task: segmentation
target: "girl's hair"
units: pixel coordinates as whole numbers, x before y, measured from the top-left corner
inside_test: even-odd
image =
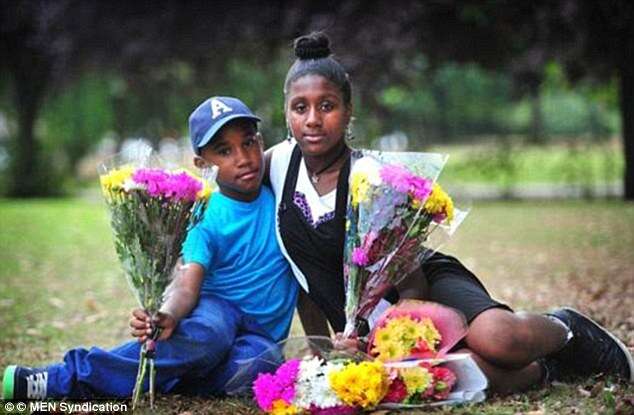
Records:
[[[331,56],[330,41],[327,35],[322,32],[313,32],[313,33],[299,37],[294,42],[294,51],[297,58],[289,70],[286,77],[284,85],[284,93],[286,97],[291,84],[298,79],[306,75],[320,75],[336,86],[341,91],[343,99],[345,105],[351,105],[351,83],[348,75],[341,64]]]

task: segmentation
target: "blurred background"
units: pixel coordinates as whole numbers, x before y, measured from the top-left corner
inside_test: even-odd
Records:
[[[439,180],[457,200],[473,199],[473,211],[443,251],[458,257],[481,278],[493,296],[521,310],[544,311],[558,305],[571,305],[596,318],[634,350],[634,180],[634,2],[627,0],[497,0],[283,1],[1,0],[0,5],[0,282],[0,366],[17,363],[36,365],[59,360],[66,349],[82,344],[109,347],[129,339],[127,324],[134,299],[127,289],[113,246],[107,211],[98,187],[97,164],[117,151],[130,151],[138,138],[152,144],[165,158],[192,166],[186,119],[194,107],[210,95],[234,95],[243,99],[263,120],[261,126],[268,147],[287,136],[283,113],[283,81],[293,60],[292,39],[317,29],[329,34],[334,52],[353,80],[355,147],[389,150],[440,151],[451,155]],[[594,380],[482,404],[480,413],[629,413],[634,387],[607,387]],[[254,413],[247,404],[203,402],[168,398],[161,402],[161,413]],[[292,334],[302,334],[296,320]]]
[[[500,0],[478,1],[268,1],[190,1],[6,0],[0,6],[0,196],[27,197],[66,195],[96,187],[96,164],[112,153],[126,149],[133,139],[144,139],[168,157],[190,161],[186,117],[199,102],[211,95],[236,95],[260,114],[267,147],[286,137],[282,90],[285,73],[293,60],[292,39],[313,30],[324,30],[331,38],[333,51],[352,77],[355,111],[353,146],[388,150],[441,151],[452,155],[441,180],[471,198],[634,198],[634,6],[630,1],[566,0],[514,2]]]

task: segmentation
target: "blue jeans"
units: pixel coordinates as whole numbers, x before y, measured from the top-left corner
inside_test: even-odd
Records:
[[[208,294],[202,294],[198,304],[189,316],[180,321],[175,331],[169,339],[157,343],[155,360],[156,374],[156,392],[161,393],[174,392],[207,396],[238,393],[247,390],[258,372],[271,371],[281,362],[282,356],[277,346],[252,319],[242,314],[236,307],[224,300]],[[47,397],[83,399],[98,397],[127,398],[132,394],[139,364],[140,342],[133,341],[121,345],[109,351],[94,347],[89,350],[78,348],[67,351],[62,363],[48,366]],[[149,388],[147,378],[143,389]]]

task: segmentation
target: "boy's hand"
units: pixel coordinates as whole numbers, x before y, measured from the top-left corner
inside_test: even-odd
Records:
[[[131,336],[138,338],[138,341],[142,343],[149,339],[152,334],[152,321],[148,313],[144,309],[137,308],[132,311],[132,317],[129,322]],[[170,313],[158,312],[153,321],[154,326],[161,328],[161,333],[157,340],[166,340],[171,336],[177,325],[177,321]]]

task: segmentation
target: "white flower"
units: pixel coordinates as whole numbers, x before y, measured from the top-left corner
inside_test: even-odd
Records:
[[[327,373],[333,370],[337,370],[341,368],[342,364],[325,363],[322,359],[316,357],[303,360],[300,364],[300,369],[297,383],[295,389],[295,398],[293,404],[298,407],[307,410],[312,406],[316,406],[320,408],[328,408],[344,404],[336,395],[330,387]]]
[[[130,178],[129,178],[124,181],[122,187],[124,191],[129,192],[132,190],[144,190],[146,189],[145,185],[136,182]]]
[[[367,155],[355,161],[351,173],[359,171],[365,173],[370,184],[374,186],[378,186],[382,184],[382,180],[379,174],[380,169],[382,165],[377,159],[372,156]]]

